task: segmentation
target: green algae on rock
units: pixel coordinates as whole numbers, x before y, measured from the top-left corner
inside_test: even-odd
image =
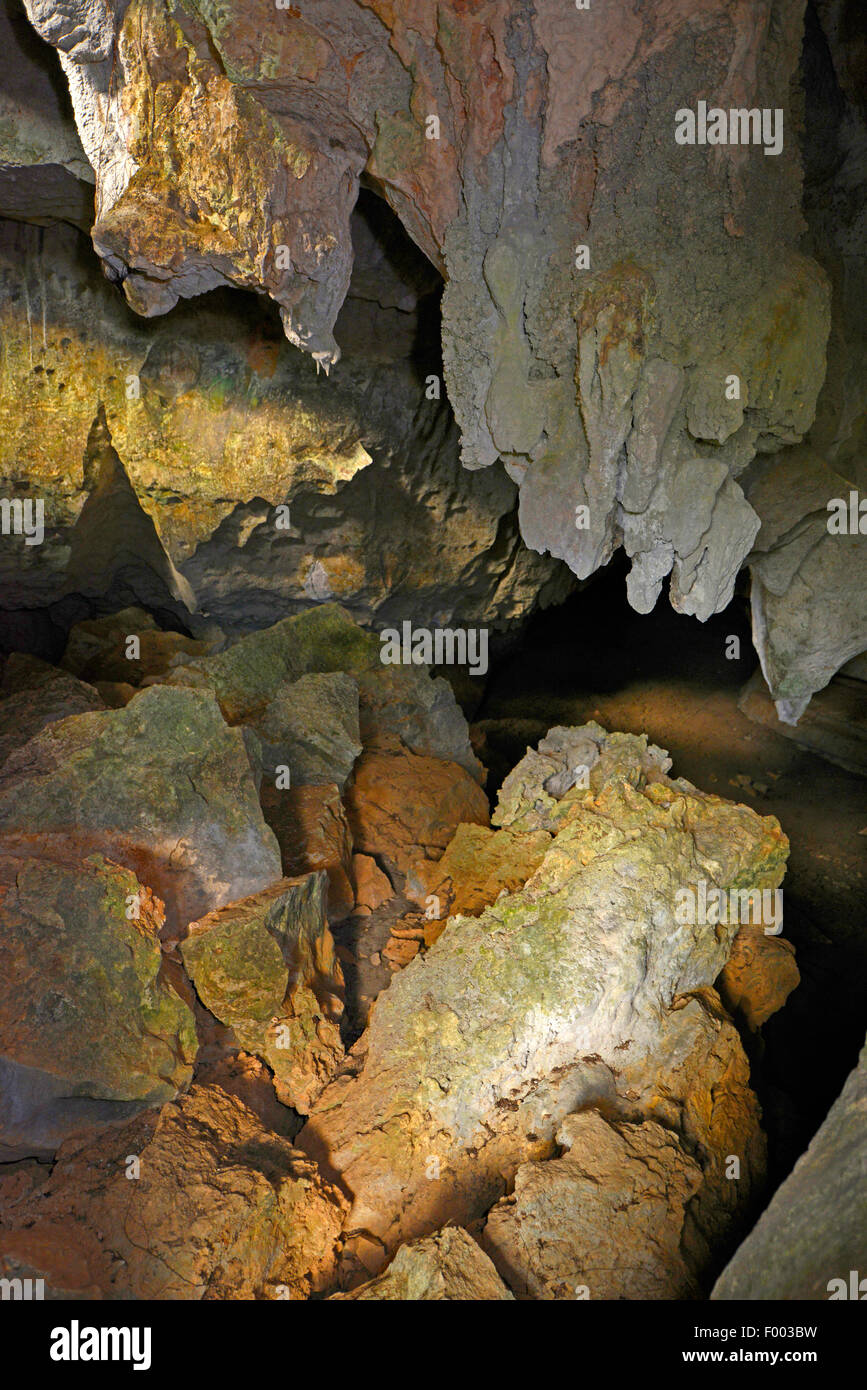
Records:
[[[35,841],[22,852],[3,844],[0,865],[0,1032],[2,1039],[0,1118],[0,1150],[39,1153],[53,1150],[70,1133],[89,1124],[125,1117],[133,1108],[165,1102],[190,1083],[197,1043],[192,1011],[164,976],[158,930],[163,918],[162,903],[128,870],[97,854],[82,860],[51,858],[51,847]]]
[[[357,1049],[362,1073],[339,1076],[322,1094],[297,1142],[314,1155],[323,1154],[354,1195],[350,1226],[370,1233],[383,1251],[437,1228],[446,1213],[458,1221],[474,1220],[504,1192],[503,1184],[524,1160],[549,1154],[557,1126],[567,1113],[603,1096],[614,1097],[625,1060],[652,1075],[670,1013],[684,995],[711,988],[728,957],[736,924],[679,923],[675,911],[678,890],[705,878],[723,887],[747,884],[777,886],[783,875],[788,844],[777,822],[665,776],[666,754],[641,739],[590,727],[554,732],[545,743],[554,755],[529,753],[514,775],[494,816],[519,830],[551,828],[555,836],[539,866],[520,890],[501,897],[477,917],[454,918],[431,949],[394,977]],[[572,785],[558,799],[541,782],[568,770],[574,748],[591,749],[590,789]],[[428,1159],[440,1164],[440,1179],[429,1181]]]
[[[325,915],[326,874],[321,872],[294,879],[284,879],[264,891],[225,906],[191,924],[189,935],[180,948],[184,964],[202,1002],[220,1021],[231,1027],[241,1048],[263,1059],[273,1070],[277,1094],[284,1103],[306,1113],[343,1057],[338,1025],[343,1006],[343,980]]]
[[[45,833],[99,850],[132,868],[166,902],[169,932],[181,936],[190,920],[245,893],[257,891],[281,876],[278,844],[263,820],[246,740],[255,736],[227,727],[213,698],[207,692],[162,686],[143,690],[125,707],[72,716],[48,726],[8,758],[0,774],[0,830],[25,837]]]

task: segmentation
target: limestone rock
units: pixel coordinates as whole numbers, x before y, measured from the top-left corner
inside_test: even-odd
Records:
[[[352,857],[352,872],[355,885],[356,909],[361,909],[369,913],[374,912],[393,896],[393,888],[387,877],[378,867],[375,860],[369,855],[355,853]]]
[[[80,622],[71,629],[62,660],[63,667],[84,681],[141,684],[149,677],[161,676],[173,666],[192,657],[207,654],[208,644],[172,631],[162,631],[148,612],[136,607],[132,607],[113,614]],[[133,657],[128,654],[129,637],[137,637],[140,655]]]
[[[277,844],[263,820],[245,735],[227,728],[214,701],[206,692],[156,687],[141,692],[124,708],[76,715],[50,725],[9,756],[0,774],[0,829],[23,839],[46,833],[88,849],[97,849],[132,868],[166,903],[168,932],[180,936],[189,921],[248,892],[255,892],[281,876]]]
[[[763,1197],[766,1174],[766,1147],[758,1101],[750,1086],[750,1067],[739,1036],[712,989],[703,989],[678,997],[662,1023],[650,1068],[626,1048],[619,1055],[616,1112],[634,1122],[647,1116],[675,1134],[701,1170],[701,1182],[687,1209],[682,1242],[684,1255],[703,1288],[725,1254],[745,1232]]]
[[[806,446],[762,461],[751,469],[747,484],[748,497],[763,522],[750,558],[753,638],[766,682],[781,720],[795,725],[814,693],[824,688],[844,664],[867,648],[867,597],[862,579],[864,560],[864,539],[859,533],[831,533],[828,505],[835,498],[849,504],[851,483]]]
[[[509,1301],[513,1296],[502,1282],[489,1258],[463,1228],[447,1228],[435,1235],[402,1246],[384,1273],[349,1293],[331,1295],[332,1300],[389,1301]]]
[[[541,863],[551,841],[551,835],[542,830],[525,834],[515,834],[502,830],[494,831],[480,825],[459,825],[442,858],[435,863],[424,864],[418,874],[424,892],[417,896],[433,912],[425,931],[426,944],[431,945],[443,931],[443,920],[450,917],[477,916],[501,895],[520,889]]]
[[[8,1278],[25,1269],[46,1280],[46,1297],[163,1300],[301,1298],[330,1284],[345,1202],[337,1190],[322,1179],[314,1165],[285,1140],[267,1129],[241,1101],[216,1088],[195,1087],[187,1096],[105,1134],[63,1146],[49,1180],[34,1198],[9,1205],[0,1237],[0,1269]]]
[[[286,695],[285,686],[313,673],[343,673],[350,675],[368,668],[378,659],[379,643],[355,623],[347,611],[335,603],[321,603],[267,628],[244,636],[219,653],[176,667],[167,678],[167,683],[213,691],[228,724],[253,723],[265,717],[273,699]]]
[[[52,56],[33,32],[22,5],[6,2],[0,9],[0,205],[1,216],[44,223],[63,218],[87,229],[93,220],[93,173],[78,136],[64,79]]]
[[[566,1114],[617,1091],[616,1078],[626,1065],[651,1070],[677,1000],[713,984],[728,957],[737,924],[677,920],[681,892],[699,892],[701,880],[725,890],[737,885],[776,887],[782,875],[788,846],[777,822],[664,775],[665,754],[642,739],[586,727],[557,736],[565,748],[594,746],[597,756],[586,792],[572,786],[557,802],[541,789],[539,762],[547,777],[559,767],[549,755],[529,754],[495,813],[523,834],[528,806],[557,831],[542,862],[523,888],[498,900],[476,918],[456,918],[432,947],[395,976],[354,1053],[356,1063],[327,1087],[298,1140],[304,1149],[324,1155],[354,1195],[350,1228],[368,1233],[384,1255],[402,1241],[434,1231],[444,1218],[471,1221],[490,1207],[520,1163],[549,1154],[557,1126]],[[430,1181],[428,1159],[440,1160],[440,1180]],[[533,786],[548,798],[540,814]],[[531,789],[523,802],[515,788]]]
[[[390,750],[381,749],[364,753],[357,765],[354,780],[347,793],[347,812],[355,846],[361,851],[381,859],[391,871],[409,878],[426,859],[438,859],[462,821],[486,826],[489,816],[487,798],[469,774],[457,764],[419,755],[397,744]]]
[[[70,1134],[89,1125],[127,1116],[141,1107],[169,1100],[190,1082],[197,1043],[192,1010],[164,975],[158,931],[164,918],[161,901],[128,870],[96,854],[78,862],[51,857],[51,849],[35,838],[20,854],[5,846],[0,861],[0,1046],[0,1153],[49,1154]]]
[[[331,595],[363,622],[378,624],[405,617],[422,624],[510,624],[538,603],[565,597],[571,582],[567,569],[521,545],[517,516],[517,487],[500,468],[472,474],[460,465],[458,432],[446,399],[428,399],[413,348],[422,336],[416,310],[364,308],[367,318],[356,323],[359,299],[348,299],[341,318],[344,355],[339,379],[318,377],[312,363],[285,340],[275,308],[263,298],[218,294],[179,306],[165,319],[140,320],[130,313],[118,288],[104,279],[90,241],[70,227],[40,228],[0,221],[0,302],[5,366],[0,391],[0,475],[6,496],[45,499],[45,540],[37,547],[13,537],[0,551],[4,604],[21,612],[68,595],[71,553],[106,545],[81,519],[97,480],[87,460],[89,431],[101,402],[126,482],[123,507],[107,516],[126,544],[126,562],[114,571],[113,607],[145,603],[162,608],[198,638],[203,613],[234,635],[274,623]],[[167,572],[170,563],[190,586],[199,611],[188,615],[155,592],[153,565]],[[161,550],[148,549],[148,565],[130,564],[131,529],[141,532],[140,508],[152,520]],[[382,201],[366,193],[352,218],[356,230],[365,228],[370,203],[396,222]],[[442,373],[436,351],[429,351],[431,373]],[[385,351],[374,352],[374,335],[386,337]],[[36,182],[28,169],[23,193]],[[460,527],[444,524],[459,514]]]
[[[641,1125],[611,1124],[593,1110],[565,1118],[556,1139],[567,1151],[560,1159],[523,1165],[516,1172],[514,1194],[501,1200],[488,1215],[482,1243],[503,1278],[519,1296],[541,1299],[672,1299],[695,1295],[695,1285],[681,1250],[685,1208],[700,1182],[700,1170],[671,1133],[651,1121]]]
[[[361,736],[365,748],[374,749],[381,744],[391,746],[395,737],[416,753],[458,763],[484,786],[485,770],[472,751],[466,721],[457,703],[451,687],[442,677],[431,680],[426,670],[413,666],[378,666],[359,675]]]
[[[94,686],[45,665],[45,671],[51,675],[38,677],[35,687],[27,686],[9,694],[0,693],[0,766],[12,750],[20,747],[47,726],[69,716],[104,708],[104,703]],[[14,675],[9,670],[10,665],[21,670],[23,663],[9,661],[4,672],[4,687],[9,674],[11,685]]]
[[[821,1128],[717,1282],[710,1297],[716,1300],[825,1300],[833,1297],[864,1299],[863,1273],[867,1259],[867,1172],[864,1167],[867,1150],[867,1047]]]
[[[271,776],[279,766],[288,767],[292,786],[333,783],[342,791],[361,750],[358,716],[358,684],[352,676],[336,673],[310,673],[280,688],[253,725],[262,742],[264,772]]]
[[[721,974],[718,986],[723,1003],[732,1012],[741,1013],[749,1029],[756,1030],[784,1005],[789,995],[800,984],[800,973],[796,964],[794,946],[782,937],[765,935],[763,928],[745,924],[740,929],[733,943],[732,954]]]
[[[267,782],[262,785],[261,798],[264,815],[278,842],[284,874],[289,877],[324,870],[328,876],[328,915],[331,922],[340,921],[351,912],[355,898],[352,880],[352,838],[338,787],[334,784],[299,786],[282,789]]]
[[[492,0],[478,24],[455,2],[408,22],[400,8],[332,5],[295,18],[263,1],[192,13],[155,4],[116,13],[74,0],[60,13],[46,0],[27,0],[32,24],[58,51],[96,183],[95,249],[137,313],[166,314],[179,300],[228,284],[263,291],[279,308],[285,335],[340,379],[337,312],[350,286],[353,251],[350,216],[361,179],[387,199],[414,241],[444,276],[443,349],[445,381],[461,431],[464,462],[476,471],[503,459],[521,487],[521,528],[529,547],[563,557],[580,577],[601,566],[623,540],[636,563],[630,597],[648,607],[668,573],[674,606],[703,618],[724,605],[758,522],[736,479],[754,455],[802,440],[815,414],[829,326],[828,284],[816,264],[800,254],[801,163],[793,130],[792,83],[801,53],[802,13],[784,5],[771,26],[764,12],[718,0],[698,11],[680,3],[645,18],[607,8],[589,24],[558,0],[514,5]],[[713,149],[675,139],[676,114],[711,94],[724,110],[766,108],[785,117],[770,159],[732,142]],[[576,508],[587,507],[587,528],[576,528]],[[693,188],[688,218],[679,194]],[[426,138],[432,112],[440,139]]]
[[[180,948],[184,964],[202,1002],[222,1022],[231,1027],[241,1048],[261,1058],[273,1069],[278,1099],[306,1114],[343,1055],[338,1023],[343,1007],[343,979],[325,917],[326,876],[320,873],[293,880],[283,880],[262,892],[222,907],[193,924]]]

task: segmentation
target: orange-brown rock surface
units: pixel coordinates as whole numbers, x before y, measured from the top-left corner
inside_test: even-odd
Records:
[[[418,755],[396,743],[389,749],[380,748],[363,754],[357,765],[354,780],[346,795],[348,817],[356,849],[381,859],[393,871],[411,881],[427,860],[439,859],[461,822],[487,826],[490,813],[485,795],[469,773],[455,763]]]
[[[4,1201],[0,1246],[0,1269],[4,1276],[44,1278],[47,1297],[162,1299],[301,1299],[330,1283],[346,1203],[336,1188],[324,1181],[311,1161],[266,1127],[244,1103],[216,1087],[196,1087],[185,1097],[97,1137],[68,1142],[60,1151],[49,1180],[31,1197]]]
[[[767,935],[762,927],[744,924],[734,940],[731,956],[719,978],[718,987],[723,1002],[731,1012],[742,1015],[749,1029],[756,1030],[784,1005],[789,995],[800,984],[800,974],[791,942],[780,936]]]

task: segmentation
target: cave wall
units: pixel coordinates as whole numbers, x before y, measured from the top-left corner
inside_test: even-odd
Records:
[[[463,5],[325,0],[301,8],[146,0],[114,4],[27,0],[27,13],[66,73],[77,130],[95,176],[94,250],[134,311],[148,319],[218,286],[253,288],[275,301],[286,337],[332,375],[316,387],[316,414],[326,420],[357,373],[339,318],[353,273],[353,209],[362,183],[386,199],[415,243],[442,276],[442,368],[468,471],[504,466],[519,489],[520,532],[529,549],[562,560],[584,580],[623,546],[632,561],[627,594],[638,611],[650,612],[666,585],[674,608],[703,620],[729,603],[742,564],[753,567],[753,638],[781,716],[793,720],[840,666],[867,645],[867,613],[849,578],[862,560],[861,534],[833,537],[822,531],[825,503],[848,484],[860,446],[853,315],[839,306],[849,303],[863,190],[863,108],[852,100],[828,177],[852,210],[842,233],[821,210],[816,150],[835,108],[822,61],[842,93],[858,75],[843,55],[853,7],[828,0],[806,11],[802,0],[680,0],[661,8],[597,0],[585,10],[548,0]],[[768,113],[761,143],[678,144],[678,113],[702,103]],[[217,444],[214,470],[165,529],[203,534],[199,516],[225,504],[234,463]],[[126,453],[148,452],[152,494],[197,470],[194,446],[164,461],[138,426]],[[259,458],[271,447],[258,404],[232,436]],[[277,432],[271,494],[285,489],[285,460],[296,443]],[[820,403],[830,333],[833,380]],[[336,471],[354,472],[352,445]]]

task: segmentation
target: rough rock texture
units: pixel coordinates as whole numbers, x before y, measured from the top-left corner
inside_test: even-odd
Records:
[[[71,715],[102,709],[104,703],[97,690],[89,684],[34,659],[17,659],[7,663],[0,692],[0,767],[13,749],[19,748],[46,726]],[[28,674],[25,661],[30,663]],[[13,683],[17,688],[9,690]]]
[[[626,15],[610,0],[581,11],[555,0],[487,0],[471,17],[461,8],[326,0],[311,13],[275,8],[269,1],[191,9],[172,0],[139,0],[111,11],[74,0],[59,14],[48,0],[27,0],[31,22],[58,53],[97,190],[93,246],[137,313],[151,317],[221,284],[263,290],[280,309],[284,333],[328,369],[340,358],[338,316],[359,253],[358,299],[398,312],[421,282],[386,274],[351,224],[360,179],[387,200],[416,244],[444,275],[443,341],[446,382],[471,470],[503,459],[520,489],[520,527],[529,547],[562,557],[581,578],[601,566],[621,543],[632,558],[629,598],[643,612],[653,606],[668,575],[674,607],[703,619],[729,602],[736,573],[752,547],[760,518],[738,482],[753,458],[802,441],[815,416],[829,330],[830,283],[816,261],[802,254],[801,77],[810,118],[817,116],[809,78],[797,72],[804,27],[802,6],[778,0],[756,7],[718,0]],[[809,248],[832,275],[838,319],[830,352],[841,383],[820,416],[820,446],[852,438],[854,311],[862,198],[845,196],[863,185],[857,97],[850,97],[854,116],[829,142],[822,109],[806,137]],[[675,113],[698,103],[782,113],[781,144],[680,144],[675,138]],[[836,91],[858,92],[837,0],[815,10],[830,42]],[[774,695],[786,701],[807,699],[817,662],[809,652],[786,659],[782,636]],[[815,190],[813,147],[835,152],[826,180],[846,215],[829,219]],[[181,382],[195,387],[201,357],[182,350]],[[217,593],[220,567],[203,556],[200,577]],[[353,374],[351,351],[333,372],[338,393]],[[758,630],[757,641],[770,679],[772,637]],[[267,508],[233,520],[264,532]],[[331,583],[347,566],[306,561]],[[271,536],[254,558],[275,550]]]
[[[83,469],[91,426],[101,403],[126,481],[124,510],[114,523],[128,532],[133,500],[152,522],[161,549],[155,560],[184,574],[195,610],[236,632],[266,625],[327,597],[339,598],[364,622],[509,623],[541,601],[560,598],[569,590],[569,571],[521,545],[516,512],[517,488],[501,468],[471,475],[460,465],[458,433],[446,399],[427,399],[425,377],[443,372],[438,359],[418,364],[411,356],[420,331],[411,282],[404,285],[404,309],[353,298],[341,314],[347,348],[339,381],[317,376],[312,363],[286,341],[273,308],[259,298],[219,291],[154,321],[136,319],[101,273],[90,246],[68,226],[39,229],[0,220],[0,328],[4,344],[4,372],[0,388],[0,481],[4,495],[39,497],[45,501],[45,541],[32,547],[11,536],[0,549],[5,607],[16,609],[71,599],[70,548],[81,536],[79,519],[94,486],[93,469]],[[152,602],[153,577],[142,567],[123,575],[122,604]],[[57,613],[56,656],[70,620]],[[366,209],[354,218],[358,243],[369,223]],[[381,291],[389,267],[376,271]]]
[[[721,1260],[743,1234],[765,1193],[766,1145],[760,1122],[760,1107],[750,1085],[750,1067],[737,1031],[712,990],[702,989],[676,998],[672,1009],[662,1022],[650,1070],[641,1059],[625,1060],[632,1055],[624,1050],[617,1081],[622,1117],[635,1123],[648,1116],[678,1136],[684,1150],[699,1164],[703,1180],[687,1208],[683,1236],[684,1257],[706,1287],[707,1276],[718,1270]]]
[[[486,778],[486,771],[473,753],[465,718],[457,704],[452,688],[442,676],[432,680],[423,667],[381,664],[359,674],[360,708],[359,713],[362,742],[365,748],[392,747],[395,736],[416,753],[459,763],[483,786]]]
[[[284,1139],[269,1131],[245,1104],[215,1087],[196,1087],[184,1098],[94,1139],[65,1144],[47,1183],[34,1196],[6,1205],[0,1242],[0,1272],[7,1277],[43,1277],[48,1297],[147,1299],[303,1298],[332,1282],[335,1249],[345,1205],[339,1192],[321,1178],[314,1166]],[[130,1171],[131,1159],[139,1160],[139,1176]]]
[[[561,755],[530,753],[504,788],[493,820],[521,832],[546,829],[554,836],[542,863],[522,889],[501,898],[476,918],[455,919],[428,952],[401,971],[381,998],[349,1068],[327,1088],[298,1140],[303,1148],[324,1158],[354,1196],[348,1227],[364,1234],[362,1256],[370,1268],[400,1242],[435,1230],[444,1217],[472,1221],[504,1193],[503,1184],[522,1162],[547,1155],[559,1121],[583,1104],[616,1093],[619,1073],[646,1079],[658,1064],[672,1066],[669,1032],[680,1001],[712,985],[728,957],[737,925],[685,924],[674,917],[678,890],[699,885],[776,887],[782,876],[788,846],[777,822],[664,776],[665,754],[634,735],[609,735],[593,724],[551,734]],[[578,747],[590,762],[590,789],[569,788],[556,800],[542,783],[565,779]],[[440,1176],[433,1181],[429,1161],[438,1160]]]
[[[863,1279],[867,1260],[867,1047],[820,1130],[723,1273],[711,1293],[715,1300],[825,1300],[831,1297],[864,1299]],[[857,1271],[854,1291],[850,1271]]]
[[[172,667],[194,657],[206,655],[210,647],[206,642],[194,640],[178,632],[160,630],[151,614],[137,607],[132,607],[81,622],[72,627],[60,664],[82,680],[140,685],[149,678],[163,675]],[[138,639],[139,656],[129,655],[129,640],[132,636]]]
[[[753,635],[767,685],[774,696],[780,720],[796,724],[814,692],[824,688],[838,669],[867,648],[867,587],[863,582],[865,559],[865,535],[830,533],[827,503],[837,497],[848,504],[852,483],[805,446],[762,462],[752,469],[747,488],[749,498],[761,516],[762,524],[750,562]]]
[[[499,1278],[492,1263],[471,1237],[462,1228],[446,1228],[442,1232],[401,1247],[384,1273],[349,1293],[331,1295],[334,1300],[345,1299],[367,1301],[510,1301],[513,1296]]]
[[[346,799],[348,819],[356,848],[381,860],[388,869],[415,884],[426,860],[438,859],[462,821],[487,826],[489,815],[488,802],[483,792],[465,769],[452,762],[418,755],[395,742],[391,749],[379,748],[361,755]]]
[[[751,1031],[757,1029],[784,1005],[789,995],[801,982],[792,944],[781,937],[765,935],[763,928],[743,924],[734,940],[731,956],[716,984],[723,1002],[731,1013],[740,1012]]]
[[[820,0],[806,7],[801,71],[804,111],[800,141],[804,168],[805,249],[820,263],[830,282],[832,317],[827,349],[828,369],[806,446],[790,448],[770,459],[758,458],[745,475],[744,491],[763,522],[751,560],[754,643],[781,721],[795,724],[811,698],[851,656],[867,649],[867,611],[864,586],[865,534],[829,534],[827,505],[835,498],[848,502],[851,490],[867,496],[867,454],[863,403],[867,386],[867,333],[859,306],[867,294],[867,270],[863,250],[867,228],[867,104],[864,100],[863,61],[863,18],[848,0]]]
[[[567,1117],[557,1132],[557,1142],[567,1150],[561,1159],[524,1165],[517,1170],[513,1195],[501,1200],[488,1215],[482,1241],[502,1277],[518,1295],[535,1299],[672,1299],[695,1295],[695,1285],[680,1250],[685,1206],[701,1182],[700,1169],[682,1149],[676,1137],[652,1121],[642,1125],[610,1124],[594,1111]]]
[[[443,920],[450,917],[477,916],[501,895],[520,889],[542,861],[551,841],[551,835],[544,831],[520,835],[476,825],[459,825],[439,862],[424,865],[417,876],[421,882],[420,901],[432,911],[424,939],[430,945],[444,930]],[[436,901],[427,902],[430,894]]]
[[[156,687],[141,692],[124,708],[76,715],[52,724],[10,755],[0,773],[0,829],[25,844],[42,833],[84,849],[98,849],[131,869],[167,903],[167,931],[181,936],[189,921],[248,892],[255,892],[281,876],[277,844],[262,817],[245,733],[226,727],[216,703],[206,692]]]
[[[284,874],[289,877],[324,870],[328,877],[328,915],[330,921],[340,921],[352,910],[355,895],[352,880],[352,838],[338,787],[333,783],[279,789],[266,783],[261,788],[261,803],[266,822],[275,835],[279,846]]]
[[[340,672],[308,674],[278,690],[262,714],[253,724],[262,744],[264,774],[273,776],[278,767],[288,768],[292,785],[334,783],[342,790],[362,749],[358,718],[358,684],[352,677]]]
[[[59,217],[88,229],[93,219],[93,171],[78,138],[66,85],[59,67],[45,64],[45,51],[28,21],[24,7],[16,0],[5,0],[0,9],[0,69],[0,212],[3,216],[47,224]]]
[[[335,603],[321,603],[262,630],[245,635],[220,652],[178,666],[165,677],[165,683],[213,691],[226,720],[231,724],[245,723],[252,724],[265,717],[273,699],[285,696],[286,686],[309,674],[335,673],[354,674],[378,662],[380,646],[375,637],[355,623],[347,611]]]
[[[388,878],[378,867],[374,858],[364,854],[352,854],[352,871],[355,887],[356,911],[374,912],[393,896],[393,888]]]
[[[50,849],[34,840],[30,856],[3,848],[0,862],[0,1153],[49,1154],[70,1134],[93,1123],[124,1117],[140,1106],[165,1102],[190,1083],[197,1035],[191,1010],[163,975],[159,935],[164,916],[161,902],[128,870],[95,854],[80,862],[50,859]]]
[[[189,934],[180,947],[184,965],[202,1002],[222,1022],[231,1027],[241,1048],[262,1058],[273,1071],[278,1099],[306,1114],[343,1057],[338,1024],[343,1007],[343,979],[325,917],[326,875],[313,874],[293,881],[283,880],[262,892],[226,906],[191,924]]]

